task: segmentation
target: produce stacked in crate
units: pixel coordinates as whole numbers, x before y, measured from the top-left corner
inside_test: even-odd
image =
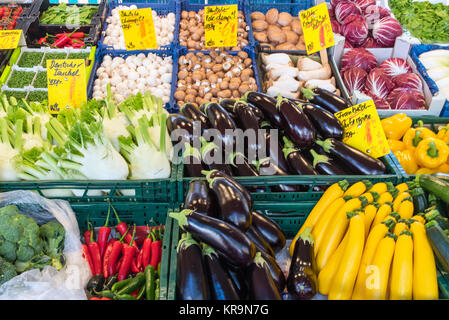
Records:
[[[21,15],[24,10],[22,6],[18,5],[7,5],[5,6],[1,6],[0,9],[0,30],[10,30],[15,29],[15,28],[17,24],[17,18]]]
[[[41,13],[40,18],[40,24],[47,24],[62,25],[66,24],[71,25],[85,25],[90,24],[92,17],[98,12],[99,6],[91,5],[93,6],[86,6],[68,5],[65,3],[61,3],[55,6],[49,6],[46,10]]]

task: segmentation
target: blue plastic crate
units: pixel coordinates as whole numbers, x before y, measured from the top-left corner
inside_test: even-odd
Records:
[[[116,50],[104,48],[97,50],[96,54],[95,61],[89,80],[87,90],[87,95],[89,100],[92,96],[95,79],[97,78],[96,73],[97,69],[101,64],[105,55],[109,55],[112,57],[117,57],[119,56],[125,58],[131,55],[136,55],[142,53],[146,54],[151,53],[157,54],[158,56],[163,57],[172,56],[173,61],[172,80],[170,97],[170,101],[164,106],[169,112],[173,109],[173,96],[175,91],[175,87],[177,82],[177,68],[178,58],[176,50],[170,47],[166,48],[162,48],[158,50],[135,50],[131,51],[121,50]]]
[[[127,6],[135,5],[138,8],[150,8],[154,11],[163,16],[169,13],[175,13],[175,26],[173,42],[169,45],[162,46],[157,49],[172,48],[176,48],[179,36],[180,7],[180,4],[175,0],[169,0],[165,2],[154,2],[134,1],[130,1],[122,2],[115,0],[111,0],[109,6],[106,18],[110,16],[113,9],[120,5]],[[101,50],[102,48],[114,50],[112,46],[104,45],[104,39],[108,24],[105,19],[103,30],[98,46]]]
[[[169,111],[172,113],[178,113],[181,106],[178,106],[174,97],[174,94],[176,90],[178,80],[179,60],[180,57],[188,53],[200,53],[209,54],[211,51],[189,51],[184,47],[180,47],[175,55],[177,59],[174,63],[173,68],[172,89],[172,93],[171,98],[173,99],[173,103],[171,108]],[[254,73],[253,77],[255,78],[258,91],[261,91],[261,84],[260,82],[254,49],[246,47],[241,50],[247,52],[249,57],[252,59],[252,68]],[[233,55],[237,55],[239,51],[228,51],[227,54]]]
[[[249,0],[249,6],[250,12],[261,11],[259,12],[265,13],[272,8],[276,8],[280,12],[287,12],[294,16],[298,16],[300,10],[309,9],[315,5],[315,0],[295,0],[289,1],[283,0],[279,1],[261,0]]]

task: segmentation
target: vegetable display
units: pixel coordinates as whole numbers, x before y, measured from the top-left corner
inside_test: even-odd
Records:
[[[81,6],[73,5],[68,5],[65,3],[60,3],[59,5],[53,6],[49,6],[48,9],[43,12],[40,17],[40,24],[58,24],[81,25],[91,24],[91,19],[95,14],[97,12],[99,7],[94,5],[92,6],[85,5]]]
[[[13,5],[4,6],[0,7],[0,30],[10,30],[15,29],[15,28],[17,24],[17,18],[19,18],[23,11],[23,7],[15,4]]]

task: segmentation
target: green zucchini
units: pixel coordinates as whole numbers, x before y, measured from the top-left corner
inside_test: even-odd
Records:
[[[436,197],[442,200],[446,203],[449,203],[449,181],[443,180],[431,175],[419,175],[419,183],[422,188],[427,191],[434,194]]]
[[[428,205],[426,196],[423,188],[419,187],[417,187],[409,191],[412,197],[414,206],[414,213],[415,215],[422,212],[427,209]]]
[[[449,230],[449,219],[446,218],[442,216],[438,210],[432,210],[428,212],[427,212],[424,217],[425,217],[426,221],[436,221],[436,222],[440,227],[443,231],[448,230]]]
[[[431,245],[437,259],[439,263],[445,272],[449,273],[449,239],[445,232],[440,228],[436,221],[431,221],[425,224],[427,234]]]

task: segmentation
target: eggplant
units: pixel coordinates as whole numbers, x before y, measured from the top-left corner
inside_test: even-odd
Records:
[[[189,233],[184,233],[179,241],[177,251],[178,252],[177,259],[177,299],[184,300],[210,300],[210,294],[208,280],[206,271],[203,260],[201,246],[192,237]]]
[[[310,149],[309,151],[312,157],[313,161],[313,166],[320,174],[325,175],[348,175],[348,172],[345,170],[340,166],[338,164],[332,157],[326,155],[320,154],[317,153],[315,149]]]
[[[271,158],[265,158],[255,162],[256,168],[261,176],[287,175],[289,175],[289,173],[283,170],[276,164],[274,162]],[[297,192],[301,191],[301,187],[294,185],[286,185],[282,184],[280,185],[272,186],[271,189],[275,192]]]
[[[273,257],[275,256],[275,252],[274,251],[271,247],[266,241],[257,229],[251,225],[246,231],[246,234],[249,238],[254,244],[256,248],[256,249]]]
[[[299,300],[310,299],[316,294],[318,286],[317,276],[315,272],[316,268],[316,264],[315,260],[313,238],[310,233],[310,228],[306,228],[304,232],[299,237],[295,245],[287,279],[287,290],[294,298]]]
[[[325,151],[329,153],[341,162],[350,170],[357,174],[366,175],[381,175],[386,173],[386,167],[384,163],[380,160],[370,156],[348,145],[341,141],[331,138],[329,138],[323,141],[321,140],[315,142],[322,147]]]
[[[224,266],[219,258],[219,256],[213,248],[207,245],[203,245],[203,255],[206,273],[208,276],[208,282],[210,286],[210,291],[212,300],[239,300],[240,298],[238,290],[235,285],[229,273],[227,268]]]
[[[209,120],[205,114],[192,104],[191,103],[187,103],[180,107],[180,113],[193,122],[198,121],[201,123],[201,131],[202,131],[211,127],[210,121]]]
[[[309,148],[313,146],[316,135],[316,130],[312,123],[305,113],[301,109],[299,106],[285,98],[279,97],[277,103],[277,107],[281,116],[284,125],[285,133],[294,144],[300,148]]]
[[[224,172],[232,177],[232,170],[230,165],[226,164],[223,158],[222,154],[218,157],[216,157],[216,152],[220,154],[222,149],[213,142],[207,142],[203,139],[203,143],[201,151],[202,160],[209,170],[218,170]]]
[[[178,133],[179,134],[178,139],[174,142],[185,142],[192,143],[194,134],[193,123],[191,120],[180,114],[170,114],[167,118],[166,122],[168,130],[170,134],[177,129],[181,129],[185,130]]]
[[[255,115],[258,120],[259,123],[261,123],[264,119],[265,118],[263,113],[259,108],[252,104],[248,102],[246,102],[247,105],[252,111]]]
[[[203,164],[200,151],[191,145],[187,143],[185,143],[185,149],[183,153],[183,158],[184,168],[186,172],[186,176],[191,177],[201,177],[202,175],[202,171],[207,168],[205,168]]]
[[[301,105],[302,110],[310,120],[314,126],[321,137],[325,138],[334,138],[342,141],[344,134],[344,130],[341,124],[335,116],[330,112],[319,106],[310,103],[306,103]]]
[[[333,114],[345,109],[351,107],[352,105],[349,100],[343,98],[325,89],[320,88],[316,87],[316,88],[309,89],[303,88],[302,92],[305,98],[310,102],[314,104],[318,105],[322,107]]]
[[[247,159],[244,155],[240,153],[235,152],[230,155],[229,160],[231,167],[236,175],[239,176],[257,176],[259,175],[252,165],[250,165]]]
[[[278,138],[272,137],[272,132],[267,132],[269,133],[265,133],[265,145],[262,146],[262,153],[271,158],[274,163],[285,172],[289,172],[289,168],[288,163],[284,156],[281,145]],[[259,151],[258,155],[259,159],[263,157]]]
[[[184,204],[184,209],[190,209],[195,211],[212,217],[216,217],[216,215],[213,196],[204,180],[195,179],[190,182]]]
[[[279,252],[286,244],[286,239],[285,235],[279,226],[275,221],[263,214],[257,211],[252,211],[252,226],[262,235],[265,240],[271,247],[275,253]]]
[[[286,279],[284,274],[282,270],[277,263],[275,257],[268,254],[262,251],[258,251],[260,252],[263,259],[267,262],[270,273],[275,283],[277,288],[280,292],[284,291],[284,290],[286,283]]]
[[[226,110],[221,106],[217,103],[213,102],[208,104],[205,108],[206,113],[213,128],[217,129],[220,132],[223,145],[234,146],[235,144],[235,140],[233,135],[227,134],[226,130],[233,130],[234,133],[237,127],[234,121]]]
[[[270,273],[268,263],[262,257],[260,252],[257,252],[253,261],[248,269],[249,295],[249,299],[254,300],[282,300],[278,289]]]
[[[97,293],[102,291],[104,287],[105,279],[103,274],[97,274],[99,275],[95,275],[90,278],[86,286],[86,290],[91,294],[93,295]]]
[[[226,178],[222,177],[208,178],[210,188],[215,194],[217,201],[219,218],[228,223],[232,224],[239,229],[244,232],[248,229],[251,224],[251,213],[252,207],[238,187],[233,182]]]
[[[251,264],[255,254],[256,249],[253,243],[245,234],[236,227],[231,224],[219,219],[207,216],[196,212],[192,210],[185,209],[180,212],[173,212],[168,215],[178,221],[179,227],[183,230],[189,232],[194,237],[214,248],[219,254],[231,264],[237,267],[246,267]]]
[[[231,264],[227,263],[227,261],[221,257],[220,258],[225,266],[232,280],[241,300],[247,300],[249,291],[248,284],[246,278],[245,269],[243,268],[237,268]]]
[[[234,111],[234,106],[237,100],[228,98],[226,98],[221,100],[220,100],[219,104],[229,113],[233,113]]]
[[[283,138],[284,142],[284,147],[283,152],[286,159],[289,165],[292,169],[295,174],[300,175],[319,175],[318,171],[315,170],[311,163],[302,155],[300,150],[295,148],[292,142],[288,138],[284,136]]]
[[[266,142],[262,135],[263,131],[259,132],[259,121],[254,113],[247,103],[238,100],[234,106],[234,112],[239,120],[240,128],[244,130],[242,137],[238,137],[238,141],[242,143],[245,146],[246,154],[251,155],[253,154],[256,155],[258,151],[262,148],[261,141]],[[245,133],[250,134],[245,140]],[[238,143],[235,147],[238,148]],[[250,141],[254,139],[256,141]],[[239,151],[244,151],[242,150],[236,150]]]
[[[272,125],[280,129],[283,125],[280,113],[276,107],[276,99],[266,94],[258,92],[251,91],[247,93],[246,92],[245,97],[246,101],[261,110],[264,115],[266,120],[269,120]]]

